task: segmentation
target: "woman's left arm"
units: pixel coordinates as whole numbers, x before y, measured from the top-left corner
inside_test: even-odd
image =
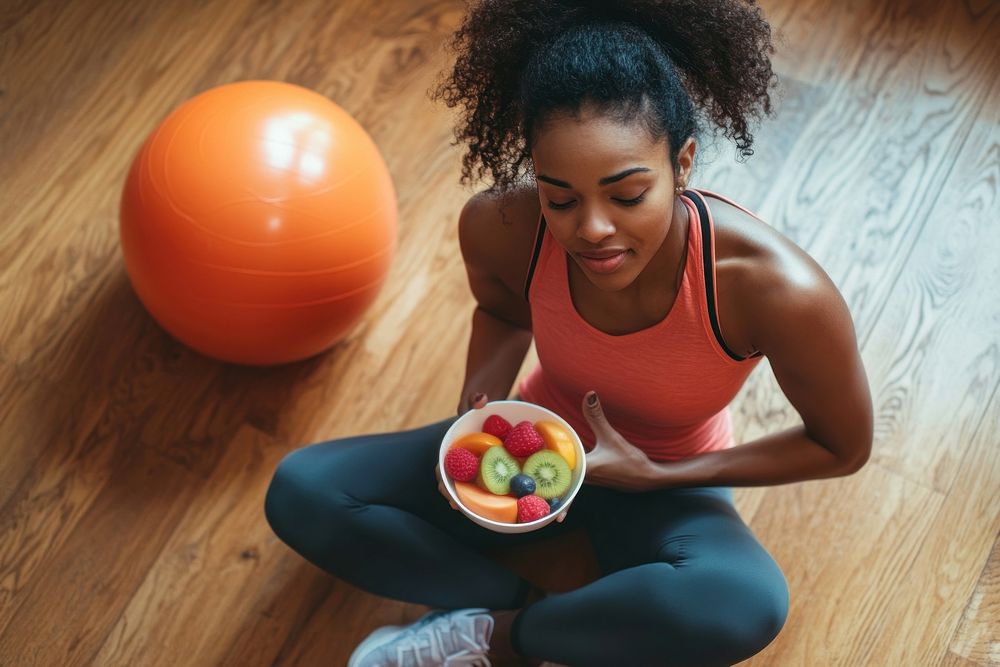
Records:
[[[762,291],[758,282],[754,297],[745,301],[752,310],[751,337],[756,346],[768,359],[779,386],[801,417],[804,424],[760,438],[751,442],[678,462],[660,463],[651,461],[647,471],[649,488],[689,486],[761,486],[848,475],[860,469],[869,458],[873,437],[873,408],[869,386],[857,344],[855,329],[846,303],[830,277],[815,264],[811,269],[775,280]]]

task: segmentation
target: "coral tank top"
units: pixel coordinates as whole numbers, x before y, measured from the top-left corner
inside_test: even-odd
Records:
[[[623,335],[611,335],[593,327],[574,307],[569,286],[569,262],[573,261],[548,230],[541,215],[525,290],[530,305],[538,363],[518,384],[520,399],[542,405],[564,418],[578,432],[588,451],[594,447],[594,435],[582,413],[583,396],[592,389],[598,393],[608,422],[629,442],[641,449],[654,461],[678,460],[734,445],[729,404],[762,357],[759,352],[744,358],[733,353],[724,343],[718,323],[713,219],[703,194],[724,200],[754,215],[734,202],[707,190],[688,189],[681,198],[690,213],[686,260],[679,292],[667,317],[650,327]]]

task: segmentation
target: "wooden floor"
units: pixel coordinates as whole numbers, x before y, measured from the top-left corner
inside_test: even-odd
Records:
[[[457,186],[461,149],[450,146],[452,112],[425,95],[449,60],[440,46],[464,13],[459,0],[135,2],[14,0],[0,8],[0,555],[0,665],[343,665],[357,640],[379,625],[413,620],[427,609],[376,597],[322,573],[279,542],[263,519],[262,500],[272,472],[283,454],[316,440],[423,425],[452,414],[461,388],[472,306],[456,236],[457,213],[471,192]],[[1000,665],[1000,11],[991,0],[766,0],[765,12],[782,36],[774,63],[784,90],[777,115],[760,126],[755,156],[739,164],[732,143],[703,144],[692,185],[724,193],[755,211],[811,253],[835,280],[851,306],[876,402],[876,443],[870,464],[850,478],[737,491],[739,509],[788,575],[791,613],[780,637],[752,665]],[[117,207],[127,167],[143,138],[170,109],[211,86],[248,78],[281,79],[316,89],[344,106],[368,129],[386,157],[400,197],[400,246],[387,284],[364,320],[346,340],[319,358],[274,369],[238,368],[201,357],[171,339],[149,317],[129,287],[118,244]],[[745,441],[798,422],[764,362],[733,404],[738,438]],[[566,559],[569,546],[543,545]],[[537,361],[532,348],[521,374]]]

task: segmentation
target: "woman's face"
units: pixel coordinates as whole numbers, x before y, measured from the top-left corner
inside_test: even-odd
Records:
[[[675,178],[670,164],[667,140],[653,143],[640,125],[624,125],[586,109],[579,118],[564,116],[552,119],[541,128],[532,147],[532,156],[541,206],[550,231],[595,286],[606,291],[618,291],[631,284],[658,253],[670,229],[675,210],[681,215],[675,195]],[[587,260],[586,255],[605,255],[618,251],[618,257],[599,265]],[[693,156],[693,138],[684,147]],[[679,159],[683,171],[686,161]]]

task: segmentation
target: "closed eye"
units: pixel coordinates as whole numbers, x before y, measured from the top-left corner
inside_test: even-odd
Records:
[[[635,206],[642,202],[645,198],[645,192],[634,199],[628,199],[626,200],[614,198],[614,201],[620,202],[624,206],[630,207]],[[569,208],[574,203],[574,199],[568,202],[560,203],[549,201],[548,207],[555,210],[563,210]]]

